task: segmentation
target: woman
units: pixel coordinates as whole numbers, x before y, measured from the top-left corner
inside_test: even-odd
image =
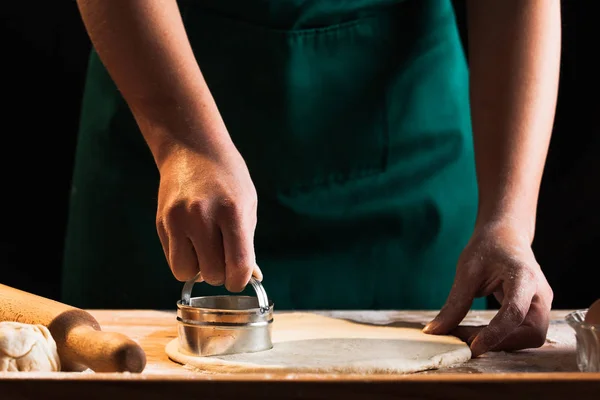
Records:
[[[436,309],[445,306],[425,332],[446,334],[457,326],[471,307],[483,307],[483,296],[493,293],[503,304],[492,324],[473,336],[472,353],[541,345],[546,333],[552,293],[531,251],[538,191],[553,119],[560,48],[559,1],[508,0],[476,0],[468,2],[470,62],[469,76],[450,0],[277,0],[79,0],[78,4],[95,49],[90,60],[78,147],[67,241],[63,301],[82,307],[173,309],[183,282],[193,278],[200,268],[205,284],[197,284],[196,293],[241,292],[253,273],[262,280],[277,309]]]

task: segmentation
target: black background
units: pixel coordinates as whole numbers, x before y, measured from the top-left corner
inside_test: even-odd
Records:
[[[1,112],[1,172],[0,282],[47,297],[60,300],[60,282],[62,249],[81,99],[90,43],[79,16],[75,1],[69,0],[4,2],[0,14],[0,71],[2,101]],[[553,135],[542,184],[534,251],[555,293],[554,308],[580,308],[589,306],[600,294],[600,282],[596,276],[600,267],[597,256],[600,221],[596,208],[600,201],[600,164],[597,154],[600,138],[595,119],[600,111],[594,92],[598,82],[593,72],[596,67],[592,47],[585,51],[583,38],[591,38],[592,0],[562,0],[563,48],[559,99]],[[466,38],[464,0],[455,2],[462,37]],[[576,31],[583,32],[588,32],[580,34],[579,64],[576,63]]]

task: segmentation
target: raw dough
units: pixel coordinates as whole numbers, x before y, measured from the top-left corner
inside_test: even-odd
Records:
[[[0,322],[0,371],[4,372],[11,371],[32,371],[51,372],[60,370],[60,360],[57,351],[57,346],[48,329],[44,326],[27,324],[9,321]]]
[[[180,351],[177,338],[166,345],[166,353],[174,361],[204,372],[213,373],[294,372],[317,373],[321,372],[370,374],[379,373],[389,374],[410,373],[454,365],[468,361],[471,357],[471,352],[468,346],[456,337],[427,335],[421,332],[422,326],[414,323],[399,323],[381,326],[328,317],[310,313],[275,314],[272,337],[274,345],[273,349],[261,352],[207,357],[195,357]]]

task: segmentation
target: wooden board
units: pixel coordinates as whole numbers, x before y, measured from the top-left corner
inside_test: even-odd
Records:
[[[419,373],[410,375],[382,376],[283,374],[208,375],[190,371],[169,360],[164,351],[164,346],[176,336],[175,312],[136,310],[115,311],[105,310],[90,310],[102,325],[103,330],[123,333],[139,343],[146,352],[148,361],[145,371],[139,374],[56,373],[51,374],[25,373],[0,374],[0,399],[47,399],[80,396],[87,398],[107,398],[123,395],[146,399],[180,396],[205,399],[220,398],[269,399],[324,398],[364,399],[374,395],[378,399],[395,398],[494,399],[574,397],[600,399],[600,373],[578,373],[575,358],[575,339],[572,329],[563,321],[567,311],[554,311],[546,343],[542,348],[512,353],[490,353],[458,367]],[[325,312],[321,314],[383,324],[393,321],[428,322],[436,312],[368,311],[351,312]],[[487,323],[494,312],[471,312],[463,324],[478,325]]]

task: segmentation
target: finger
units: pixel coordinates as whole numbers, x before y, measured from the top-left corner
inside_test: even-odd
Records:
[[[458,326],[467,314],[475,297],[477,285],[473,284],[471,280],[461,279],[457,277],[450,292],[446,302],[438,314],[423,330],[424,333],[433,334],[446,334]]]
[[[223,246],[221,233],[219,227],[209,220],[200,218],[191,218],[187,230],[188,235],[195,249],[202,279],[207,283],[214,286],[219,286],[224,284],[225,280],[225,263]]]
[[[514,332],[510,334],[497,346],[489,350],[492,351],[514,351],[529,348],[534,348],[539,347],[544,344],[550,321],[550,316],[551,302],[545,300],[543,296],[536,295],[533,299],[528,313],[522,324]],[[477,326],[459,326],[450,332],[451,335],[457,337],[470,345],[474,339],[486,325],[481,325]],[[504,296],[501,291],[494,293],[499,302],[503,301]]]
[[[171,270],[175,278],[180,281],[184,282],[194,278],[199,271],[197,257],[192,243],[187,236],[185,230],[181,228],[186,226],[180,222],[185,220],[184,210],[179,206],[175,206],[168,209],[164,215],[160,218],[158,226],[159,235],[164,245],[166,242],[168,246],[165,252]]]
[[[156,225],[157,231],[165,256],[166,260],[169,261],[169,241],[167,231],[164,223],[161,219],[157,219]]]
[[[471,350],[474,358],[499,345],[504,339],[518,328],[524,321],[529,311],[535,292],[535,279],[529,279],[521,278],[511,282],[504,282],[507,287],[502,304],[498,312],[490,322],[488,326],[481,330],[471,344]]]
[[[488,350],[493,352],[500,351],[504,351],[508,352],[521,350],[531,348],[537,348],[542,346],[545,341],[545,335],[540,342],[540,333],[538,329],[532,326],[520,326],[510,334],[497,346]]]
[[[540,347],[545,343],[546,337],[550,322],[550,316],[551,302],[547,302],[544,296],[536,295],[533,299],[529,311],[522,324],[515,331],[510,334],[501,342],[490,351],[514,351],[523,349]]]
[[[227,226],[221,226],[221,232],[223,236],[223,242],[225,258],[225,285],[228,291],[235,292],[239,292],[243,290],[248,283],[253,273],[260,270],[256,263],[253,244],[254,229],[250,228],[251,224],[231,223]],[[262,280],[262,273],[259,273]]]
[[[189,239],[181,230],[171,230],[169,233],[169,264],[173,274],[177,280],[184,282],[193,278],[199,272],[199,267],[196,252],[191,241]]]
[[[479,332],[486,326],[484,325],[477,326],[459,326],[449,332],[449,334],[458,338],[466,343],[470,345]]]
[[[255,264],[252,275],[253,276],[259,281],[262,281],[264,278],[263,274],[259,266]]]

